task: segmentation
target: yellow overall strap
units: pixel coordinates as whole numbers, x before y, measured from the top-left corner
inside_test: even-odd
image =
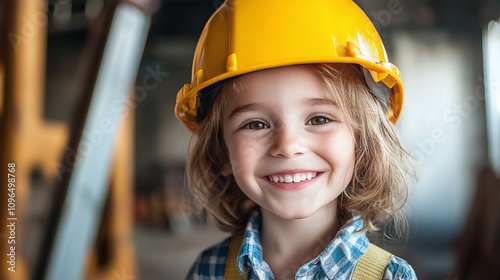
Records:
[[[382,249],[377,246],[370,243],[368,248],[364,255],[360,258],[354,271],[353,276],[351,279],[356,280],[381,280],[383,277],[387,266],[392,258],[392,254]]]
[[[225,271],[224,275],[224,279],[229,280],[246,280],[248,274],[241,275],[238,269],[236,261],[243,242],[244,234],[238,234],[232,236],[230,244],[226,261]]]

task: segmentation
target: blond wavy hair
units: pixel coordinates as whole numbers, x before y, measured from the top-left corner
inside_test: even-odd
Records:
[[[394,126],[388,118],[388,109],[384,102],[369,89],[358,66],[347,64],[310,64],[310,70],[317,75],[331,94],[331,98],[336,101],[344,114],[347,123],[353,133],[355,142],[355,162],[353,176],[345,191],[338,197],[338,219],[343,223],[353,215],[360,215],[364,222],[364,231],[371,233],[378,231],[387,220],[393,218],[397,236],[400,236],[405,224],[403,216],[399,210],[405,205],[408,194],[408,183],[410,178],[414,178],[410,155],[402,148]],[[221,230],[234,233],[244,231],[249,215],[259,207],[241,191],[232,175],[226,177],[222,172],[223,166],[229,159],[222,132],[223,112],[226,105],[228,95],[240,91],[240,84],[235,79],[225,84],[207,115],[199,124],[190,141],[187,165],[188,184],[192,192],[204,208],[215,220],[216,224]]]

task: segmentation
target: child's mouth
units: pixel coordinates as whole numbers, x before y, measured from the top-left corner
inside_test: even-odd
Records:
[[[300,172],[302,173],[286,174],[278,174],[266,176],[267,178],[270,182],[279,183],[298,183],[304,181],[310,180],[316,177],[318,173],[319,172]]]

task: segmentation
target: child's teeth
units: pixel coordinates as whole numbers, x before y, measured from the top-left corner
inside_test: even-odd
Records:
[[[309,172],[307,173],[287,174],[283,176],[279,175],[270,175],[267,179],[272,182],[289,183],[293,183],[291,182],[297,183],[305,180],[309,180],[315,178],[317,174],[316,172]]]

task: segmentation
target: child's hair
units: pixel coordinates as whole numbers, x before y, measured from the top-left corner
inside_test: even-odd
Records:
[[[406,202],[408,190],[408,178],[413,175],[409,155],[401,146],[394,126],[387,116],[387,105],[368,88],[359,66],[348,64],[312,64],[308,66],[318,77],[331,94],[331,98],[338,103],[345,116],[345,121],[353,133],[355,144],[355,160],[354,173],[350,183],[338,199],[338,219],[343,223],[353,215],[360,215],[364,222],[364,231],[372,233],[380,229],[376,225],[386,221],[390,218],[402,217],[399,211]],[[224,176],[221,172],[224,164],[229,161],[222,130],[223,114],[228,94],[237,94],[241,89],[237,79],[233,79],[222,88],[206,118],[201,121],[191,140],[188,156],[187,169],[189,185],[193,193],[214,219],[221,230],[233,233],[243,231],[251,212],[258,207],[241,191],[232,175]]]

